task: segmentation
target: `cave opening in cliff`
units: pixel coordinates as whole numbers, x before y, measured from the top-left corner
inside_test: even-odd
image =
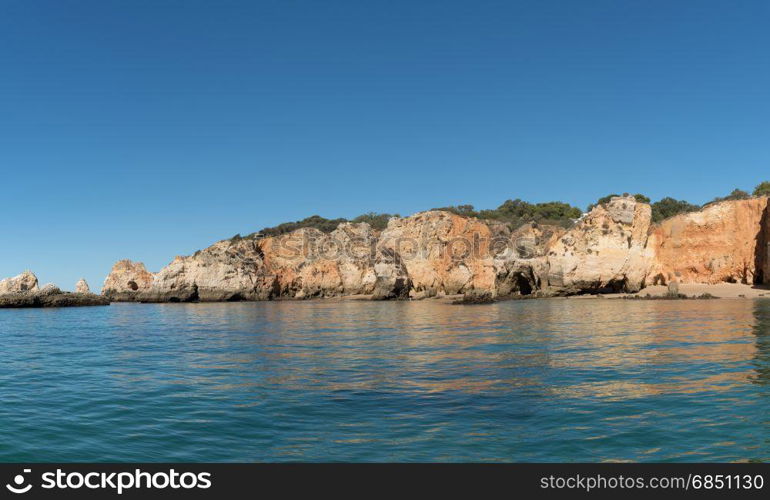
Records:
[[[628,291],[628,279],[624,277],[625,278],[612,280],[607,283],[606,286],[600,287],[595,288],[594,292],[590,292],[588,293],[608,294],[619,293],[623,293]]]
[[[133,291],[137,291],[139,287],[138,288],[138,284],[134,281],[132,280],[127,283],[127,284],[129,288]]]
[[[529,295],[532,293],[533,289],[529,281],[525,276],[521,274],[517,274],[515,278],[518,289],[521,295]]]

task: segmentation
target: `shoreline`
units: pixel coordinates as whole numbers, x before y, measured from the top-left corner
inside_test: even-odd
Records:
[[[55,308],[82,307],[98,307],[109,306],[111,303],[107,298],[100,295],[87,293],[67,292],[46,293],[36,292],[27,292],[25,293],[12,293],[0,295],[0,309]]]
[[[322,302],[335,303],[360,301],[367,302],[421,302],[425,301],[456,305],[480,305],[501,302],[525,300],[620,300],[625,299],[648,300],[667,300],[668,290],[666,286],[657,285],[645,288],[635,293],[602,293],[571,295],[527,295],[492,298],[476,298],[462,294],[442,295],[420,298],[390,299],[378,299],[370,294],[358,294],[342,296],[302,298],[302,299],[283,297],[270,300],[216,301],[169,301],[165,302],[121,301],[111,301],[111,303],[162,304],[183,304],[265,302]],[[715,284],[679,284],[679,293],[687,297],[680,300],[701,300],[705,294],[707,299],[719,299],[730,300],[770,298],[770,286],[739,284],[741,283],[719,283]]]
[[[679,285],[679,293],[691,297],[698,297],[704,294],[711,294],[713,298],[726,299],[743,299],[770,298],[770,286],[764,285],[751,285],[739,283],[726,283],[708,284],[684,283]],[[653,297],[661,297],[667,295],[669,289],[665,286],[658,285],[645,288],[636,293],[630,294],[618,294],[622,296],[633,297],[644,297],[649,294]]]

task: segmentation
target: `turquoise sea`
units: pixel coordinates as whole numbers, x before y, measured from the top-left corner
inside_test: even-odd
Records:
[[[0,310],[0,461],[29,462],[89,461],[422,461],[589,461],[770,461],[770,300],[646,301],[556,299],[505,302],[491,305],[457,306],[430,301],[414,302],[329,301],[162,305],[116,304],[109,307],[38,310]]]

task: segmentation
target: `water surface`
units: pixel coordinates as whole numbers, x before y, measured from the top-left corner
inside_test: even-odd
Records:
[[[0,461],[670,461],[767,461],[770,457],[770,301],[732,300],[698,301],[530,300],[479,306],[453,306],[434,302],[290,302],[158,305],[122,304],[99,308],[0,311]]]

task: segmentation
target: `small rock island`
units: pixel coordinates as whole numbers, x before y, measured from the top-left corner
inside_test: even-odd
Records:
[[[39,287],[37,277],[30,270],[14,277],[0,280],[0,308],[65,307],[92,306],[105,306],[111,304],[108,298],[91,293],[86,281],[82,278],[76,285],[75,292],[67,292],[60,290],[55,284],[49,284]]]

